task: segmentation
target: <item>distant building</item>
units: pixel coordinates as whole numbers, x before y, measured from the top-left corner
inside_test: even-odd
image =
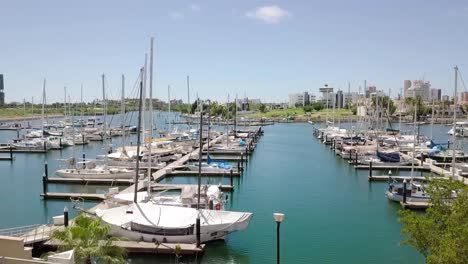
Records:
[[[311,94],[309,96],[309,100],[310,104],[314,103],[318,100],[316,100],[316,96]]]
[[[333,92],[333,88],[328,86],[329,85],[325,84],[324,87],[319,88],[320,93],[322,93],[322,97],[321,101],[325,108],[329,107],[330,108],[332,107],[333,101],[335,96]]]
[[[241,110],[242,111],[247,111],[249,110],[251,105],[261,104],[261,100],[259,99],[250,99],[246,97],[246,98],[241,99],[237,99],[237,108]]]
[[[0,106],[4,106],[5,104],[5,100],[4,87],[4,83],[3,74],[0,74]]]
[[[366,98],[370,98],[377,90],[376,86],[368,86],[366,90],[365,91]]]
[[[450,101],[450,97],[447,95],[443,95],[442,97],[442,101]]]
[[[404,93],[403,97],[406,98],[408,97],[408,92],[407,92],[410,87],[411,87],[412,83],[410,80],[404,80]]]
[[[424,101],[430,101],[431,99],[430,82],[429,82],[422,80],[416,80],[414,81],[413,81],[411,86],[407,91],[406,98],[413,98],[420,97]]]
[[[289,108],[300,107],[310,104],[310,96],[308,92],[305,92],[301,93],[297,93],[289,94]]]
[[[462,92],[460,98],[459,103],[464,104],[468,104],[468,92]]]
[[[442,98],[441,93],[441,89],[437,89],[433,88],[432,90],[431,88],[431,99],[435,101],[441,101]]]
[[[339,90],[335,95],[335,108],[340,109],[344,107],[344,102],[343,91]]]

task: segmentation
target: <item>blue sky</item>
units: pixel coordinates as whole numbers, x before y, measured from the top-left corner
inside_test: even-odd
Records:
[[[438,0],[365,0],[359,1],[345,0],[259,1],[251,0],[227,1],[221,0],[201,1],[146,1],[94,0],[70,1],[56,0],[50,1],[2,0],[0,20],[0,73],[5,74],[5,89],[7,101],[40,100],[43,78],[47,78],[48,102],[63,100],[63,87],[67,86],[74,102],[79,100],[79,86],[83,84],[86,101],[100,96],[100,74],[106,73],[110,97],[118,99],[121,73],[126,75],[128,91],[134,83],[149,47],[149,37],[155,36],[155,68],[154,91],[158,98],[167,99],[167,84],[172,86],[172,97],[186,99],[186,75],[191,75],[191,99],[198,93],[200,97],[226,101],[228,94],[258,98],[268,101],[286,101],[290,92],[310,91],[318,94],[318,87],[326,83],[346,90],[348,80],[355,91],[364,81],[386,91],[390,88],[394,96],[403,85],[403,80],[422,78],[431,81],[434,88],[442,88],[445,94],[453,93],[453,66],[457,63],[464,78],[468,80],[468,1]]]

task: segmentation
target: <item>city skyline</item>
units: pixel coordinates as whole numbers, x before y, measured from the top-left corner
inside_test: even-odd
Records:
[[[463,51],[468,42],[463,25],[468,24],[468,4],[460,1],[419,1],[393,1],[389,3],[334,1],[324,3],[316,1],[239,1],[234,4],[206,1],[184,1],[169,3],[161,1],[128,3],[121,1],[84,1],[77,3],[18,1],[4,3],[0,22],[5,25],[0,46],[0,73],[4,74],[6,102],[31,100],[32,95],[40,103],[43,77],[47,79],[48,102],[63,101],[63,87],[67,86],[73,101],[79,101],[80,87],[83,83],[86,102],[100,97],[100,74],[106,73],[109,98],[118,99],[120,95],[120,76],[125,73],[127,80],[126,85],[129,96],[149,48],[149,36],[155,36],[155,73],[154,90],[157,98],[167,101],[167,85],[172,85],[171,98],[186,100],[186,76],[190,74],[192,102],[198,92],[200,97],[227,102],[228,92],[232,101],[235,96],[261,99],[267,102],[285,102],[290,93],[308,91],[318,94],[319,87],[326,83],[345,92],[350,81],[352,92],[363,86],[364,81],[385,91],[392,90],[392,97],[399,93],[404,80],[424,79],[447,95],[453,95],[453,66],[457,64],[463,77],[467,78],[468,56]],[[465,90],[460,82],[459,91]]]

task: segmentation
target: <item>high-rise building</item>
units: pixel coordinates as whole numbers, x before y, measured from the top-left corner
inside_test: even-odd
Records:
[[[404,98],[410,98],[408,97],[414,98],[419,97],[423,100],[426,101],[430,101],[431,99],[430,84],[431,83],[423,80],[415,80],[414,82],[413,80],[411,87],[407,89],[406,97]]]
[[[325,108],[329,107],[331,109],[334,98],[333,88],[328,86],[329,85],[325,84],[324,87],[319,88],[320,93],[322,93],[322,97],[321,101],[325,107]]]
[[[289,94],[289,102],[288,104],[290,108],[298,107],[302,107],[306,105],[309,105],[311,101],[311,94],[310,96],[308,92],[305,92],[301,93],[297,93]],[[314,98],[315,100],[315,95]]]
[[[344,102],[343,91],[339,90],[339,92],[338,90],[335,96],[335,108],[340,109],[344,107]]]
[[[450,97],[447,95],[443,95],[442,97],[442,101],[450,101]]]
[[[3,74],[0,74],[0,106],[3,106],[5,104],[4,89],[4,83]]]
[[[405,98],[408,97],[408,92],[407,92],[410,87],[411,87],[412,83],[410,80],[404,80],[404,93],[403,97]]]
[[[442,97],[441,93],[441,89],[437,89],[433,88],[432,90],[431,88],[431,99],[435,101],[441,101]]]

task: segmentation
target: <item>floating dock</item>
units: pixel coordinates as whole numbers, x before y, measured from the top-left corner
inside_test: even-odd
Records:
[[[52,192],[49,192],[45,193],[41,193],[43,194],[39,195],[45,199],[56,199],[60,200],[67,199],[79,199],[92,200],[96,200],[101,201],[106,199],[105,194],[100,194],[80,193],[64,193]]]
[[[45,181],[48,183],[54,183],[75,184],[79,184],[84,185],[88,184],[95,185],[129,185],[134,183],[133,179],[94,179],[72,178],[66,178],[52,177],[54,178],[49,178]]]

